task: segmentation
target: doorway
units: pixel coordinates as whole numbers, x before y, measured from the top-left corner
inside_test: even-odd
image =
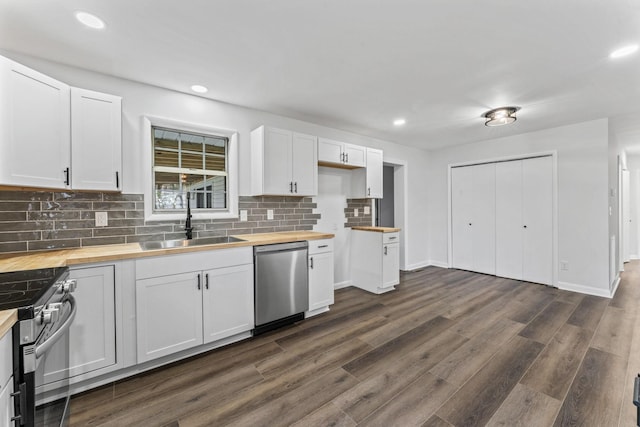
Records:
[[[375,211],[375,225],[382,227],[395,227],[395,219],[394,215],[395,205],[395,195],[394,190],[395,186],[394,181],[394,167],[385,165],[383,167],[383,199],[375,199],[376,206]]]

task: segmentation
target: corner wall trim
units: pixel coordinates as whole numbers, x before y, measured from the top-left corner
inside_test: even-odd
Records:
[[[591,295],[602,297],[611,298],[613,294],[609,290],[582,285],[558,281],[558,287],[559,289]]]
[[[348,281],[345,281],[337,283],[334,284],[334,290],[340,289],[352,286],[353,285],[351,280],[346,280]]]

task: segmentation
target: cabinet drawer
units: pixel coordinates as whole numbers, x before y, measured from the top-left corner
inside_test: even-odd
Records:
[[[398,243],[399,243],[400,237],[399,239],[399,235],[398,231],[393,233],[384,233],[383,236],[383,244]]]
[[[334,248],[333,239],[322,239],[320,240],[316,240],[308,241],[309,245],[308,250],[309,255],[314,254],[326,252],[332,252]]]
[[[4,388],[13,373],[12,364],[12,332],[10,329],[0,340],[0,390]]]

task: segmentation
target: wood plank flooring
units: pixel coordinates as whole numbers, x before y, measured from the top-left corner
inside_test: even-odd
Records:
[[[633,379],[640,370],[640,261],[626,263],[620,286],[613,299],[571,293],[539,285],[467,272],[430,267],[402,275],[397,291],[377,296],[354,288],[338,290],[332,311],[285,328],[72,397],[71,426],[147,426],[170,427],[212,426],[454,426],[634,426],[636,413],[632,402]]]

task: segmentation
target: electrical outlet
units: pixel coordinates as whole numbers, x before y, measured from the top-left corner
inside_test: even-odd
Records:
[[[273,209],[268,209],[267,212],[267,219],[269,220],[273,220],[274,218],[274,213]]]
[[[247,221],[247,217],[248,211],[246,210],[240,210],[240,221]]]
[[[369,206],[365,206],[364,209],[364,215],[369,215],[370,213],[370,208]]]
[[[108,212],[96,212],[95,215],[95,226],[98,227],[104,227],[108,226]]]
[[[569,265],[568,261],[560,261],[560,270],[564,271],[568,271],[569,269]]]
[[[359,210],[360,209],[356,208],[354,210],[354,217],[358,217],[359,215]]]

